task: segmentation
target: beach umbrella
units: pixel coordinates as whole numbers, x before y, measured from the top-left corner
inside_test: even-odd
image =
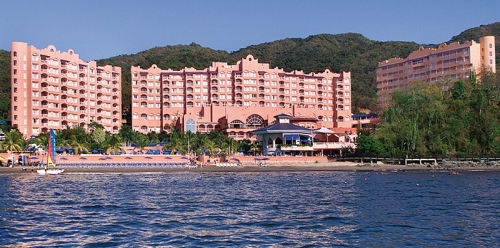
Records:
[[[100,160],[106,160],[106,158],[102,157],[100,158],[98,159]]]
[[[62,160],[69,160],[65,157],[61,157],[63,158],[59,158]]]
[[[107,155],[106,159],[112,159],[112,157],[108,156]]]
[[[164,158],[166,159],[172,159],[172,158],[168,156],[166,157]]]
[[[152,159],[152,157],[148,156],[144,157],[147,159]]]
[[[126,157],[124,158],[126,159],[131,159],[133,158],[128,156]]]
[[[87,160],[87,158],[85,157],[80,157],[79,159],[83,160]]]

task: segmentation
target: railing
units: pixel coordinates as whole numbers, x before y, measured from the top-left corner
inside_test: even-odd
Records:
[[[356,144],[355,143],[345,142],[314,142],[313,146],[313,149],[340,149],[346,147],[350,147],[355,148],[356,146]]]

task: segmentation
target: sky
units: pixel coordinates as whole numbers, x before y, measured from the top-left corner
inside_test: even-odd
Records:
[[[41,49],[53,44],[60,52],[72,49],[85,61],[107,58],[124,54],[133,54],[155,47],[196,43],[204,47],[231,52],[253,45],[289,38],[305,38],[312,35],[323,34],[359,33],[372,40],[381,41],[411,41],[421,44],[437,44],[447,41],[467,29],[500,21],[500,1],[496,0],[417,0],[281,0],[232,0],[181,0],[177,1],[163,0],[87,0],[81,1],[59,0],[0,0],[0,49],[10,51],[10,45],[12,41],[24,42]]]

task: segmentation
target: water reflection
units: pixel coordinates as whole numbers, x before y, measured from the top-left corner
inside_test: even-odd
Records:
[[[69,174],[52,177],[43,177],[27,175],[0,175],[0,189],[3,193],[0,205],[1,225],[7,227],[0,235],[0,245],[29,246],[118,246],[122,245],[143,246],[307,246],[357,245],[362,246],[403,246],[408,245],[431,246],[435,244],[450,245],[452,236],[469,236],[468,240],[458,241],[465,245],[490,243],[498,237],[498,181],[488,173],[481,178],[464,176],[451,178],[444,174],[418,173],[390,173],[386,174],[341,172],[282,172],[278,173],[220,173],[112,174]],[[487,236],[488,232],[497,232],[496,236]]]

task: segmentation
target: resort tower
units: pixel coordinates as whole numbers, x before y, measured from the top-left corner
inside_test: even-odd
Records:
[[[175,127],[185,131],[207,133],[213,130],[224,130],[229,136],[238,140],[245,139],[254,139],[251,131],[271,124],[274,120],[274,116],[282,113],[292,116],[292,121],[307,128],[314,129],[324,126],[342,132],[351,128],[351,76],[350,72],[334,73],[327,69],[323,72],[306,74],[302,71],[285,72],[282,68],[271,68],[269,63],[260,63],[251,54],[232,65],[222,62],[213,62],[211,66],[205,69],[185,68],[181,70],[162,69],[153,64],[149,69],[131,66],[132,98],[132,129],[145,133],[153,131],[158,132]]]
[[[421,47],[417,50],[413,52],[406,58],[393,58],[379,62],[376,72],[377,78],[377,90],[378,104],[379,108],[384,108],[388,106],[390,94],[406,87],[412,82],[435,83],[447,80],[456,80],[469,77],[471,72],[476,73],[483,69],[496,72],[495,51],[495,36],[480,37],[479,44],[473,40],[461,44],[457,42],[449,44],[442,43],[436,48],[427,48]]]
[[[98,67],[95,61],[85,62],[71,49],[65,52],[58,51],[52,44],[43,49],[39,49],[22,42],[11,42],[11,83],[12,97],[11,102],[12,126],[17,127],[25,137],[47,132],[50,128],[57,129],[79,126],[86,128],[89,123],[95,122],[104,126],[105,130],[116,134],[121,127],[122,120],[121,95],[121,68],[108,65]]]

